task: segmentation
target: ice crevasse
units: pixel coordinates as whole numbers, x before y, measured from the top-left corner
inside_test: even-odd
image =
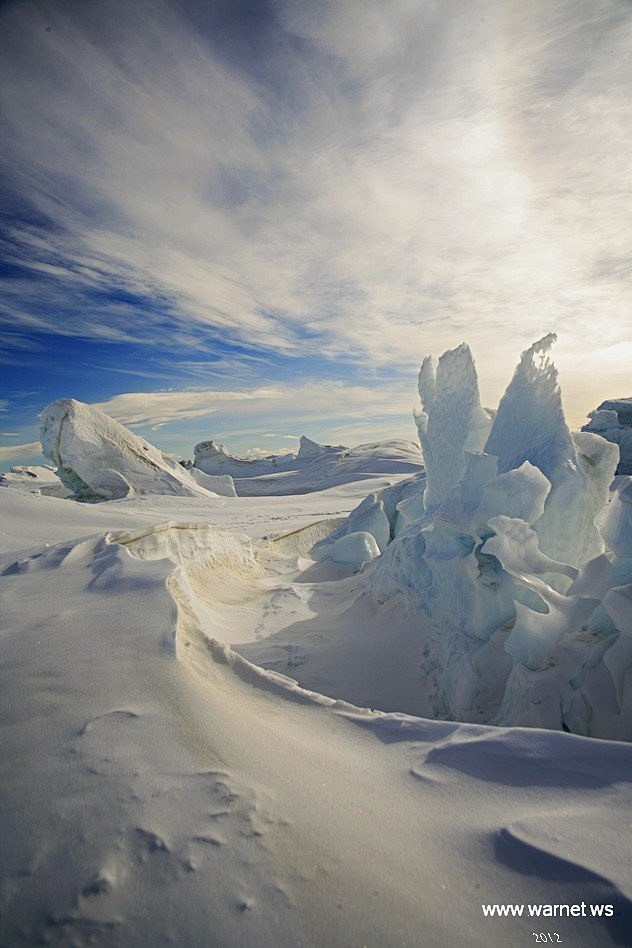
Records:
[[[618,446],[591,432],[571,433],[564,417],[556,368],[548,355],[556,335],[548,334],[524,352],[495,414],[481,407],[476,370],[467,344],[442,355],[436,368],[430,358],[424,360],[419,377],[420,406],[415,413],[427,474],[369,496],[317,551],[322,558],[331,544],[356,531],[373,534],[381,553],[366,578],[365,593],[381,604],[394,601],[419,620],[422,672],[432,684],[432,713],[439,717],[504,725],[558,728],[585,735],[632,740],[632,477],[617,478],[614,491],[610,490],[619,458]]]

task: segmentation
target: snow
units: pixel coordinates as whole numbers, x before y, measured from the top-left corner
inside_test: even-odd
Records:
[[[283,494],[298,494],[325,489],[381,474],[404,475],[410,476],[424,469],[419,445],[408,441],[397,440],[364,444],[351,448],[340,445],[320,445],[302,435],[298,453],[255,459],[230,455],[223,445],[217,446],[213,440],[196,445],[193,472],[198,469],[210,475],[228,474],[233,477],[237,494],[241,496],[271,496]]]
[[[309,531],[303,520],[352,507],[364,482],[296,498],[178,498],[154,495],[90,505],[23,491],[0,490],[4,533],[0,573],[5,621],[2,693],[4,774],[2,943],[20,946],[40,943],[133,946],[144,944],[258,946],[419,944],[420,932],[426,944],[511,944],[531,937],[531,920],[482,918],[481,902],[614,904],[614,919],[566,918],[555,921],[562,938],[580,946],[625,943],[631,935],[629,846],[619,817],[629,805],[632,747],[564,734],[423,720],[401,712],[384,713],[364,708],[294,683],[312,659],[302,646],[340,625],[351,640],[345,654],[340,639],[328,646],[329,670],[350,682],[372,667],[374,686],[406,691],[414,662],[393,647],[397,615],[378,616],[361,595],[362,574],[321,582],[309,580],[313,561],[290,552],[297,530],[270,542],[261,533],[275,523]],[[282,667],[262,669],[236,653],[229,643],[246,638],[242,653],[280,635],[290,636]],[[296,635],[302,623],[313,638]]]
[[[531,942],[535,918],[484,917],[483,904],[612,905],[613,916],[555,917],[560,940],[581,947],[632,943],[632,880],[626,824],[631,795],[632,692],[632,477],[619,477],[608,495],[617,450],[593,432],[567,436],[546,338],[525,353],[494,421],[480,406],[475,368],[465,346],[440,359],[436,377],[425,363],[420,431],[429,462],[427,479],[417,447],[405,442],[381,442],[350,449],[308,443],[274,469],[235,480],[254,484],[251,496],[235,496],[227,470],[210,472],[223,492],[208,492],[185,470],[100,413],[67,399],[44,410],[42,438],[66,483],[82,496],[122,490],[118,498],[79,504],[50,469],[18,469],[3,478],[0,494],[0,594],[3,614],[1,683],[3,768],[0,944],[203,946],[507,945]],[[559,545],[571,556],[556,558],[547,542],[546,518],[560,524]],[[448,419],[455,419],[457,453],[449,443]],[[535,427],[532,400],[541,406],[542,429]],[[576,491],[587,511],[578,528]],[[510,418],[519,426],[510,445]]]
[[[43,454],[56,464],[58,476],[65,486],[83,499],[99,498],[106,499],[122,498],[132,493],[144,494],[165,493],[180,496],[189,496],[207,493],[182,466],[96,408],[70,398],[64,398],[51,403],[42,410],[40,436]]]
[[[233,479],[230,475],[209,475],[195,467],[193,466],[187,468],[188,471],[198,485],[209,491],[222,496],[228,496],[232,497],[237,496]]]
[[[55,472],[55,468],[48,466],[14,466],[7,472],[0,474],[0,487],[6,487],[31,492],[35,491],[51,496],[67,497],[72,493],[61,481]]]

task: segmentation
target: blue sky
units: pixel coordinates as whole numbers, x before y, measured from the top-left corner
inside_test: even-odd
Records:
[[[0,101],[4,128],[0,172],[3,215],[0,239],[0,469],[37,458],[37,412],[52,399],[70,395],[99,406],[167,451],[190,458],[195,442],[214,437],[236,452],[293,449],[300,434],[335,443],[416,436],[411,414],[421,358],[468,341],[476,358],[484,404],[496,405],[521,351],[547,331],[558,332],[557,361],[569,421],[576,426],[605,397],[630,395],[629,133],[632,8],[625,0],[337,0],[174,2],[155,0],[14,0],[0,7]]]

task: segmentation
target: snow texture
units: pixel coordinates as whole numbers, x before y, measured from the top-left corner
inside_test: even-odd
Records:
[[[517,918],[483,918],[481,903],[581,903],[613,906],[613,916],[555,919],[561,942],[583,947],[629,944],[632,933],[632,886],[628,838],[620,821],[629,808],[632,747],[559,733],[452,723],[369,710],[371,693],[362,707],[298,684],[295,678],[309,668],[308,642],[323,642],[334,622],[354,613],[343,640],[330,650],[321,681],[336,673],[349,684],[359,667],[383,688],[387,682],[401,699],[402,675],[393,675],[405,622],[372,628],[376,613],[353,604],[361,574],[335,582],[311,583],[309,560],[302,565],[235,529],[241,516],[272,523],[290,509],[282,497],[253,503],[227,498],[210,508],[198,497],[129,498],[107,505],[78,505],[58,498],[0,490],[3,603],[3,773],[0,943],[17,947],[41,944],[115,946],[159,945],[288,948],[299,945],[514,945]],[[284,672],[256,666],[228,644],[240,633],[257,642],[256,614],[287,629]],[[53,543],[24,550],[24,522]],[[295,501],[293,527],[313,509],[315,500]],[[322,501],[340,509],[354,494],[346,488]],[[318,620],[320,629],[299,640],[299,626]],[[168,511],[194,511],[197,522],[172,519]],[[108,520],[128,528],[103,530]],[[418,666],[411,653],[402,670]],[[341,652],[350,636],[354,652]]]
[[[551,560],[536,530],[553,487],[534,459],[499,473],[497,458],[464,441],[460,476],[431,510],[424,508],[425,477],[400,451],[388,460],[399,472],[362,477],[388,459],[373,447],[358,451],[357,479],[307,496],[235,497],[208,494],[127,496],[106,504],[80,504],[43,492],[55,475],[23,470],[0,494],[0,575],[4,624],[1,678],[3,764],[0,943],[4,945],[201,946],[284,948],[300,945],[514,945],[517,918],[483,918],[481,903],[611,904],[613,916],[554,919],[561,942],[582,947],[632,944],[632,872],[622,817],[630,809],[631,746],[594,737],[632,738],[632,478],[622,478],[597,518],[605,549],[578,566]],[[89,441],[93,426],[76,438],[88,461],[73,477],[90,476],[103,456],[127,478],[135,475],[126,441],[107,451]],[[599,470],[592,489],[601,491],[612,455],[607,441],[587,435],[579,449]],[[308,550],[330,534],[343,562],[312,559]],[[298,484],[318,483],[319,467],[308,463]],[[565,593],[550,586],[550,576],[573,582]],[[361,501],[345,526],[339,520]]]

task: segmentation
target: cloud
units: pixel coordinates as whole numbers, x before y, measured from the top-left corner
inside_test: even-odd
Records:
[[[9,459],[22,458],[36,459],[41,457],[42,451],[40,441],[23,444],[7,446],[0,446],[0,461],[4,461]]]
[[[298,440],[295,431],[311,431],[315,437],[327,439],[332,425],[348,424],[365,439],[385,437],[416,437],[411,411],[415,398],[414,385],[385,384],[366,386],[349,384],[333,379],[318,379],[294,383],[282,382],[273,387],[240,391],[192,390],[151,393],[136,392],[118,395],[95,406],[123,424],[137,428],[150,427],[161,431],[149,437],[164,450],[182,452],[190,449],[186,441],[188,430],[190,438],[226,440],[233,450],[253,449],[262,439],[279,441]],[[209,418],[204,435],[197,421]],[[271,421],[278,433],[273,434],[266,430]],[[181,423],[177,429],[162,429],[175,422]],[[184,421],[190,423],[186,429],[181,426]]]
[[[105,402],[96,403],[94,407],[98,408],[125,425],[136,426],[150,425],[155,427],[175,422],[179,422],[207,416],[216,413],[223,406],[250,400],[278,398],[281,394],[273,389],[260,389],[250,392],[239,392],[208,390],[168,391],[152,393],[135,392],[117,395]]]
[[[5,319],[14,326],[144,343],[194,341],[207,332],[254,347],[372,366],[414,367],[426,351],[441,351],[467,338],[487,362],[494,395],[506,383],[518,351],[551,328],[560,332],[560,352],[570,362],[580,351],[612,346],[628,332],[629,276],[618,262],[627,257],[630,98],[626,65],[632,45],[632,14],[625,0],[535,0],[527,5],[511,0],[445,4],[348,0],[344,3],[295,0],[277,5],[265,24],[265,41],[229,45],[221,28],[201,32],[188,17],[194,4],[56,1],[42,8],[16,3],[4,8],[0,83],[8,129],[5,139],[14,201],[31,212],[10,234],[14,261],[29,270],[5,296]],[[111,298],[112,288],[134,295],[137,301]],[[138,309],[142,300],[152,300],[158,311]]]

